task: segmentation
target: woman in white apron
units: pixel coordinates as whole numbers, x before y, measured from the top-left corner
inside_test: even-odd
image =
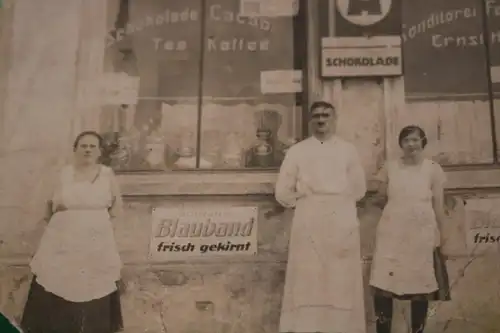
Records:
[[[440,165],[422,156],[422,151],[428,142],[425,133],[419,126],[407,126],[400,132],[399,143],[404,155],[396,160],[388,161],[379,174],[380,192],[383,196],[387,195],[388,200],[377,228],[375,250],[370,283],[374,291],[374,303],[377,320],[377,333],[390,333],[394,298],[411,301],[411,319],[412,333],[423,332],[426,320],[429,300],[450,300],[448,278],[440,248],[442,243],[441,226],[444,221],[443,190],[445,175]]]
[[[30,265],[34,277],[30,289],[21,324],[25,333],[115,333],[123,328],[117,284],[120,278],[121,262],[115,243],[111,221],[120,214],[122,203],[120,194],[112,169],[97,163],[102,147],[102,139],[96,132],[82,132],[74,142],[75,162],[62,169],[54,195],[49,201],[46,219],[48,223],[39,247]]]

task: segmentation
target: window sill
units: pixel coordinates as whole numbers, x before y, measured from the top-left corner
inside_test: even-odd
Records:
[[[489,192],[496,192],[500,191],[500,168],[497,166],[493,166],[479,166],[456,168],[444,168],[447,176],[446,191],[452,193],[458,193],[463,192],[463,193],[480,191]]]
[[[135,174],[131,173],[118,175],[122,193],[125,196],[174,196],[197,195],[270,195],[274,193],[274,187],[277,177],[277,172],[249,172],[235,171],[213,172],[194,172],[187,172],[156,174],[142,173],[144,174]]]
[[[162,174],[154,174],[148,173],[136,174],[132,173],[126,174],[119,174],[118,176],[123,196],[133,197],[142,196],[214,196],[236,195],[240,196],[251,195],[273,195],[278,173],[277,171],[264,171],[262,172],[240,171],[209,172],[205,171],[198,172],[195,171],[191,172],[185,172]],[[375,190],[375,182],[368,182],[368,190]]]
[[[137,173],[119,174],[118,176],[123,196],[176,196],[217,195],[221,196],[230,195],[273,195],[278,172],[273,170],[260,172],[252,171],[201,171],[165,173]],[[500,168],[485,168],[475,169],[446,169],[447,178],[446,191],[450,193],[463,193],[479,191],[500,191]],[[374,182],[368,181],[368,192],[376,189]]]

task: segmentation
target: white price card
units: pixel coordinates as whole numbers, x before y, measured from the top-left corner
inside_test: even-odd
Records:
[[[240,0],[240,15],[248,17],[256,16],[273,17],[280,17],[293,16],[297,15],[299,7],[299,0]]]
[[[296,93],[302,91],[302,71],[298,70],[273,70],[271,71],[262,71],[260,76],[261,78],[261,92],[264,94],[287,93]]]
[[[492,66],[491,68],[490,66],[491,79],[492,83],[500,83],[500,66]]]

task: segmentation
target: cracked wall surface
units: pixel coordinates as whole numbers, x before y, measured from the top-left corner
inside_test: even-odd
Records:
[[[127,203],[126,219],[116,227],[116,235],[122,258],[126,264],[123,274],[124,288],[122,295],[122,303],[126,332],[177,332],[181,333],[238,332],[276,332],[279,319],[280,307],[283,288],[291,213],[287,212],[266,217],[265,213],[274,210],[273,204],[266,198],[257,199],[213,198],[199,202],[191,197],[180,200],[138,200]],[[252,259],[241,260],[235,259],[177,264],[147,265],[151,207],[169,207],[186,204],[214,205],[257,205],[260,211],[258,230],[259,255]],[[473,332],[495,333],[500,325],[500,263],[495,256],[471,258],[458,256],[458,243],[463,243],[463,238],[450,240],[457,254],[447,261],[452,289],[452,302],[432,303],[427,332]],[[10,317],[19,320],[24,305],[31,276],[27,264],[3,262],[0,272],[0,310]],[[373,234],[380,211],[377,207],[368,204],[359,209],[363,243],[363,255],[368,258],[372,250]],[[395,332],[406,332],[408,307],[404,301],[396,304]],[[366,304],[369,332],[373,332],[373,318],[370,293],[366,287]],[[460,214],[463,206],[455,205],[454,211],[450,212],[449,226],[457,220],[455,214]],[[369,260],[364,261],[365,282],[369,273]]]
[[[277,331],[287,255],[288,238],[292,212],[277,213],[269,197],[208,197],[202,198],[178,197],[130,199],[126,201],[125,219],[115,226],[116,239],[125,267],[123,274],[124,288],[122,302],[126,332],[225,333],[269,333]],[[2,34],[2,48],[5,39],[12,39],[7,73],[5,63],[0,64],[2,119],[0,162],[0,310],[12,319],[20,320],[31,276],[27,265],[43,232],[39,222],[43,207],[56,171],[69,157],[75,119],[75,87],[77,79],[76,70],[81,0],[18,0],[11,20],[15,33],[8,38]],[[258,225],[259,254],[252,258],[196,263],[148,265],[147,254],[151,226],[150,215],[151,207],[181,205],[187,202],[200,204],[257,205],[260,210]],[[464,198],[448,196],[447,202],[448,221],[445,226],[447,239],[445,251],[450,257],[447,263],[452,286],[452,302],[432,304],[427,333],[500,332],[500,262],[497,255],[479,257],[469,256],[465,241],[466,228]],[[382,89],[376,82],[364,83],[355,80],[344,86],[344,110],[355,110],[344,114],[343,132],[359,145],[368,173],[372,173],[378,165],[383,144],[381,129],[374,116],[366,117],[365,109],[381,109]],[[359,207],[360,216],[364,272],[367,280],[374,241],[374,232],[381,210],[368,197]],[[396,333],[406,332],[407,303],[397,304]],[[371,331],[373,327],[371,299],[367,288],[366,305]],[[466,161],[468,156],[455,160]],[[461,143],[468,135],[461,135]]]

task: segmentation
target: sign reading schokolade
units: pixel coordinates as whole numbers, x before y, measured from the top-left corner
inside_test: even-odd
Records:
[[[322,75],[325,77],[344,77],[367,76],[376,76],[380,77],[401,75],[402,71],[402,65],[400,41],[400,36],[367,37],[343,37],[323,38],[322,43]]]

